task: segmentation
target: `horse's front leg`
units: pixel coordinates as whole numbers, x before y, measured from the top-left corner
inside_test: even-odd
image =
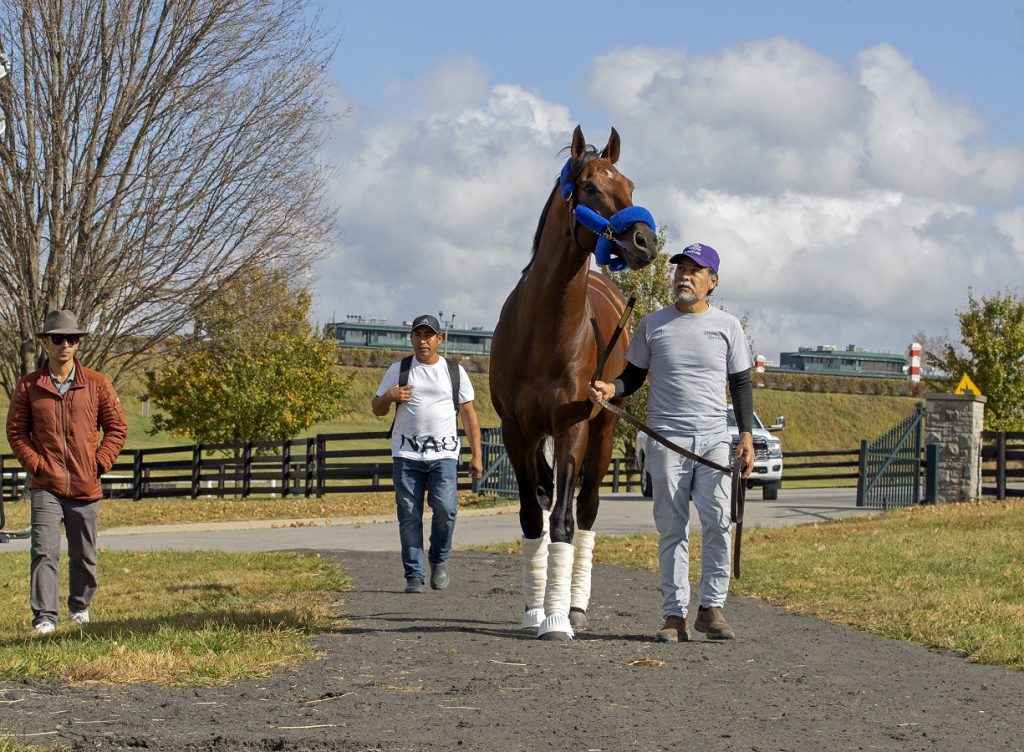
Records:
[[[507,455],[516,476],[520,500],[520,522],[522,533],[522,578],[525,606],[520,625],[522,629],[537,629],[544,620],[544,597],[546,584],[548,549],[548,520],[549,512],[542,504],[540,499],[543,483],[539,482],[536,459],[539,454],[537,447],[538,441],[528,439],[515,422],[502,421],[503,437]],[[544,501],[550,503],[545,493]]]
[[[587,611],[590,599],[593,552],[596,537],[594,527],[598,511],[600,486],[606,474],[610,461],[614,436],[615,419],[609,413],[602,413],[589,422],[589,434],[576,508],[578,527],[573,537],[574,553],[569,619],[574,630],[584,630],[588,624]]]
[[[547,640],[566,641],[572,639],[574,633],[569,618],[574,552],[572,541],[574,529],[572,503],[576,480],[586,447],[587,439],[585,423],[572,425],[566,435],[555,437],[556,477],[556,498],[551,512],[550,523],[551,542],[548,548],[547,582],[544,602],[545,618],[538,630],[538,637]]]

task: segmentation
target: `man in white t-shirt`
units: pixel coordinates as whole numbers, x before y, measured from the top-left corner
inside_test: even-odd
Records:
[[[456,404],[471,450],[469,473],[475,480],[483,473],[479,423],[473,404],[474,390],[462,365],[450,364],[437,351],[444,338],[438,321],[433,315],[422,315],[413,320],[411,334],[414,356],[392,364],[385,374],[372,401],[372,412],[379,416],[386,416],[393,402],[397,405],[392,434],[393,477],[407,594],[424,592],[423,535],[424,494],[432,512],[429,556],[431,589],[442,590],[450,584],[447,564],[451,550],[457,510],[457,465],[461,447],[456,422]]]
[[[625,371],[612,382],[597,381],[592,390],[591,399],[629,396],[649,377],[648,416],[649,427],[696,454],[724,466],[731,465],[725,386],[729,385],[739,430],[737,453],[744,459],[744,479],[751,474],[755,457],[752,437],[753,393],[750,375],[753,360],[741,324],[734,316],[710,305],[707,299],[719,281],[719,256],[712,247],[695,242],[669,259],[676,266],[673,281],[676,303],[644,317],[630,341]],[[690,596],[688,531],[691,498],[702,524],[702,564],[697,617],[693,626],[711,639],[732,639],[735,635],[723,616],[730,578],[730,478],[723,472],[687,459],[651,440],[646,461],[651,470],[656,528],[659,532],[659,563],[664,623],[654,639],[671,643],[689,639],[687,614]]]

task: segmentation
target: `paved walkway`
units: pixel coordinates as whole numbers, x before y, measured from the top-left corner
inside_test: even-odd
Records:
[[[741,633],[736,641],[665,644],[650,640],[660,623],[656,573],[596,564],[589,627],[570,643],[544,643],[519,630],[521,558],[466,551],[455,558],[452,585],[445,591],[408,596],[397,573],[395,522],[365,520],[307,527],[249,523],[104,531],[100,542],[107,548],[265,550],[300,548],[320,550],[352,577],[353,589],[343,594],[345,615],[330,632],[312,638],[320,657],[289,670],[220,687],[162,687],[143,683],[117,686],[28,680],[0,684],[0,725],[14,732],[67,745],[76,752],[95,749],[191,752],[451,752],[469,750],[532,752],[538,750],[760,752],[1005,750],[1023,752],[1024,671],[969,664],[959,657],[786,612],[753,598],[730,597],[729,618]],[[748,501],[747,525],[785,525],[863,514],[853,503],[852,492],[786,491],[779,502]],[[651,529],[651,503],[633,494],[605,499],[597,524],[600,534],[626,533]],[[456,540],[461,544],[514,540],[519,533],[515,509],[461,515]],[[86,627],[94,632],[115,631],[132,615],[113,615]]]
[[[261,551],[296,549],[300,548],[336,551],[396,551],[398,544],[397,522],[393,516],[377,517],[233,522],[106,529],[100,532],[100,545],[111,550],[190,550]],[[781,491],[779,500],[767,503],[752,491],[745,508],[745,529],[817,522],[876,511],[856,508],[854,489],[801,489]],[[517,507],[510,506],[491,510],[462,510],[459,515],[454,547],[516,541],[520,535]],[[603,535],[618,535],[654,531],[651,502],[638,494],[622,493],[603,496],[598,516],[597,533]],[[28,550],[28,540],[8,542],[0,551]]]

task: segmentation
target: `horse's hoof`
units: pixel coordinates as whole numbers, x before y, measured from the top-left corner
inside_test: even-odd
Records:
[[[538,629],[538,638],[546,640],[565,641],[571,640],[574,635],[573,629],[568,618],[563,614],[558,613],[548,615]]]
[[[522,617],[520,628],[524,630],[530,630],[537,629],[545,621],[545,614],[543,608],[538,607],[536,608],[527,608]]]
[[[569,620],[570,624],[574,630],[579,630],[586,629],[588,625],[588,619],[586,611],[577,607],[571,607],[569,615]]]

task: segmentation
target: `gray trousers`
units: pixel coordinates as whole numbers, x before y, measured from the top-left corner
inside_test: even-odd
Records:
[[[56,624],[59,606],[58,589],[58,564],[60,552],[61,521],[64,525],[68,547],[69,569],[69,593],[67,603],[71,612],[81,611],[88,608],[96,592],[98,501],[80,501],[59,497],[43,489],[31,489],[31,540],[30,605],[34,616],[33,625],[45,620]]]

